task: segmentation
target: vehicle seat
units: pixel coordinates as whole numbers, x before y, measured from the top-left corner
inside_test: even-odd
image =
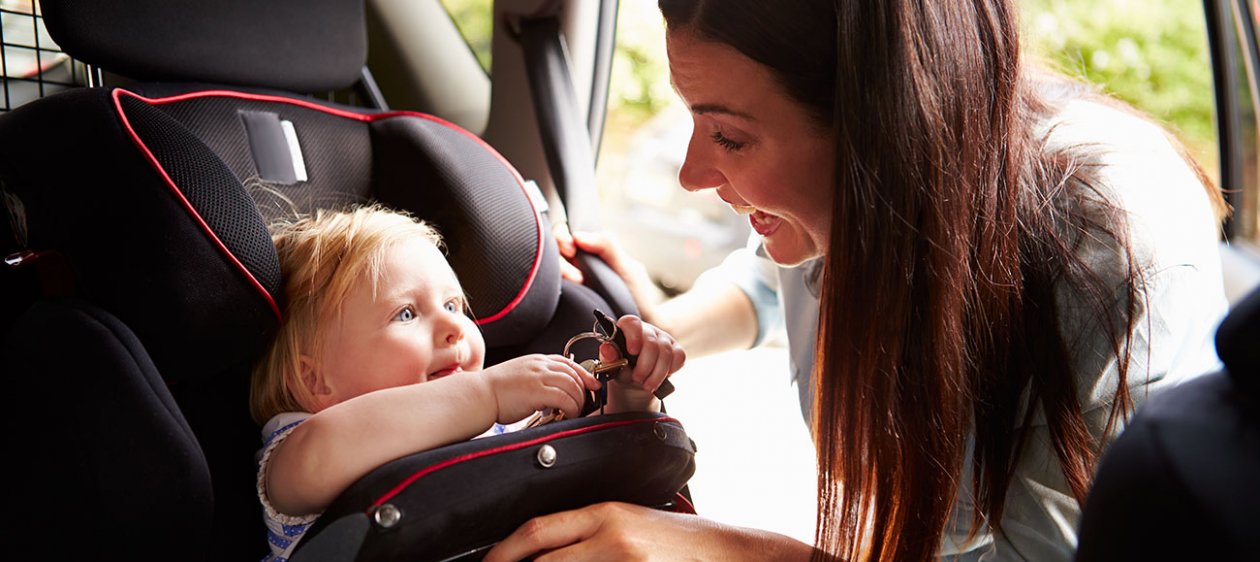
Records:
[[[599,294],[559,278],[559,258],[537,198],[512,166],[476,136],[436,117],[413,113],[366,110],[317,101],[306,94],[349,87],[362,77],[367,49],[362,0],[127,0],[44,0],[41,5],[49,33],[70,56],[132,81],[122,88],[84,88],[47,97],[0,116],[0,175],[6,212],[0,215],[0,255],[9,256],[0,273],[4,368],[11,403],[32,406],[6,409],[6,446],[16,478],[3,510],[3,551],[75,559],[259,559],[268,549],[253,485],[259,428],[248,418],[248,370],[278,325],[283,304],[278,262],[265,225],[271,218],[370,200],[409,211],[438,227],[487,341],[489,364],[527,351],[559,352],[569,335],[590,329],[592,308],[610,309]]]
[[[1255,560],[1260,548],[1260,324],[1260,290],[1255,290],[1232,309],[1217,331],[1216,346],[1226,370],[1194,379],[1147,401],[1104,456],[1083,511],[1077,561],[1200,560],[1229,561]]]

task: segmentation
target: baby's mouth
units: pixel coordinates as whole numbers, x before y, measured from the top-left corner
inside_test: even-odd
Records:
[[[427,380],[432,381],[462,372],[462,367],[457,364],[445,368],[428,375]]]

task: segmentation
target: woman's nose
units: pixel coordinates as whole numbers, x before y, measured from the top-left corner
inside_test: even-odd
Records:
[[[693,134],[689,143],[686,156],[678,175],[681,186],[688,191],[695,191],[720,187],[726,183],[726,179],[713,163],[711,155],[713,144],[699,135]]]

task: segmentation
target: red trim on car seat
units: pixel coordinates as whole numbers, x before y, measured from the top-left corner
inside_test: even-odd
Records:
[[[644,419],[626,420],[599,424],[565,431],[513,444],[459,456],[424,468],[411,475],[370,505],[369,511],[387,502],[402,492],[414,482],[429,474],[448,467],[487,456],[516,450],[558,439],[610,428],[643,423],[654,423],[666,421],[678,423],[676,419],[669,417],[654,417]]]
[[[148,98],[129,92],[128,94],[152,105],[157,105],[209,97],[224,97],[276,103],[284,103],[363,122],[372,122],[393,117],[408,116],[427,120],[445,126],[470,138],[499,160],[515,179],[534,212],[538,240],[535,259],[527,279],[513,299],[499,311],[486,317],[476,320],[477,325],[484,325],[500,319],[508,314],[518,306],[531,286],[541,266],[545,240],[542,223],[538,209],[534,205],[533,196],[527,191],[523,177],[519,173],[500,153],[478,136],[455,124],[433,115],[410,111],[391,111],[372,114],[364,114],[325,106],[312,102],[279,96],[220,90],[208,90],[158,98]]]
[[[690,500],[680,492],[675,495],[675,502],[676,507],[673,511],[677,513],[694,514],[698,514],[694,506]]]
[[[123,126],[132,140],[152,166],[156,170],[179,201],[196,221],[214,244],[245,277],[265,300],[278,320],[283,321],[282,313],[274,299],[249,270],[245,267],[206,223],[165,170],[153,154],[134,130],[121,105],[120,95],[126,95],[148,102],[146,98],[122,89],[115,89],[112,93],[116,109]]]

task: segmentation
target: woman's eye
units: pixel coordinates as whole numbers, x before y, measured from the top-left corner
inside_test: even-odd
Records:
[[[404,322],[412,320],[415,318],[415,314],[414,310],[410,307],[406,307],[397,313],[393,320]]]
[[[726,150],[730,152],[734,152],[742,149],[745,145],[745,143],[732,140],[727,137],[718,131],[714,131],[710,136],[713,141]]]

